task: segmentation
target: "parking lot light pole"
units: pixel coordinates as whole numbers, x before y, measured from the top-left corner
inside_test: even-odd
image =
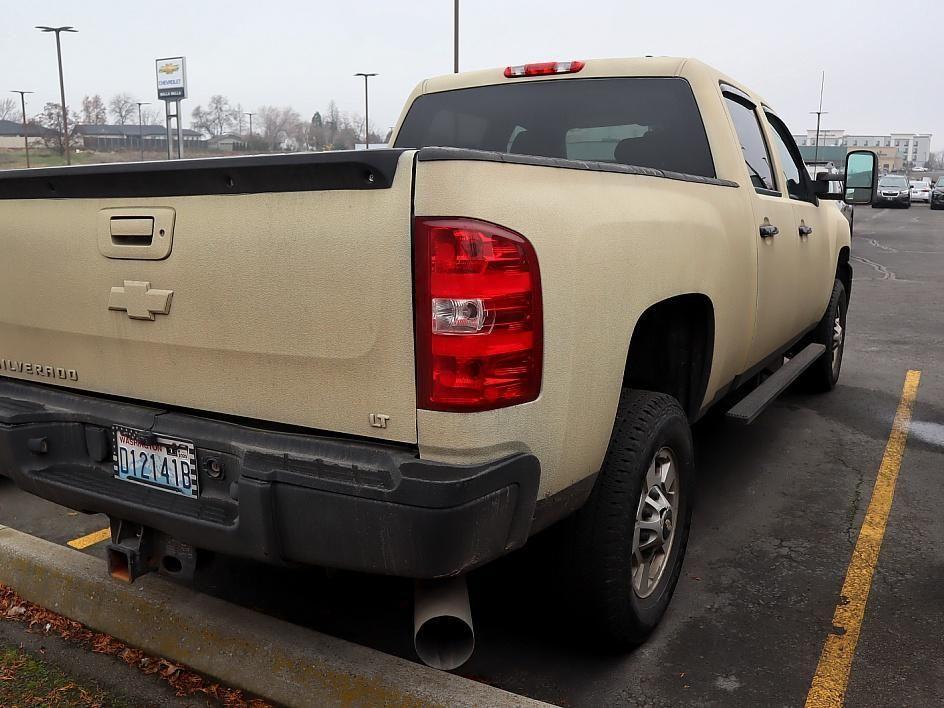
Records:
[[[369,149],[369,105],[368,80],[370,77],[374,77],[378,75],[377,73],[368,73],[358,72],[354,76],[364,77],[365,105],[365,149]]]
[[[26,157],[27,168],[30,168],[29,141],[27,118],[25,108],[25,94],[30,94],[34,92],[32,91],[13,90],[11,92],[19,94],[21,98],[22,118],[24,133],[24,142]]]
[[[253,136],[252,121],[252,117],[256,114],[249,112],[247,112],[243,114],[249,117],[249,130],[250,142]]]
[[[138,108],[139,116],[139,139],[141,160],[144,161],[143,125],[142,116],[142,105],[151,105],[150,102],[135,102]]]
[[[459,73],[459,0],[454,0],[454,73]]]
[[[51,32],[55,33],[60,84],[61,104],[63,128],[63,143],[65,156],[67,165],[71,165],[71,160],[69,148],[67,111],[64,87],[60,33],[65,32],[74,33],[78,31],[71,26],[54,27],[42,26],[36,26],[36,28],[43,32]]]

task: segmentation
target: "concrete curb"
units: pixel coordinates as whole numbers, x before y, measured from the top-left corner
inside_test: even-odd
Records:
[[[0,525],[0,583],[12,588],[26,599],[153,654],[172,659],[233,686],[288,706],[373,705],[398,706],[544,706],[548,705],[454,675],[444,673],[248,610],[149,574],[129,586],[108,578],[101,560]]]

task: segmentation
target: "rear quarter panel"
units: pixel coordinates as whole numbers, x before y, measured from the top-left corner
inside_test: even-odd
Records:
[[[632,331],[640,315],[654,303],[683,293],[703,293],[712,300],[715,309],[713,365],[706,395],[708,399],[742,369],[753,326],[756,272],[750,206],[741,189],[654,177],[491,162],[459,161],[418,161],[416,169],[416,216],[464,216],[494,222],[523,234],[535,247],[541,270],[544,316],[544,370],[541,396],[532,403],[482,413],[464,414],[417,411],[418,441],[423,458],[467,463],[518,451],[535,452],[542,464],[541,498],[561,490],[599,470],[611,433]]]

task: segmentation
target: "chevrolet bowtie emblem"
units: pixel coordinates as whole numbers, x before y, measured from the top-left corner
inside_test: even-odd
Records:
[[[169,314],[173,295],[173,290],[163,290],[151,289],[149,282],[141,281],[124,281],[124,287],[113,287],[109,297],[108,310],[126,311],[130,318],[153,321],[155,314]]]

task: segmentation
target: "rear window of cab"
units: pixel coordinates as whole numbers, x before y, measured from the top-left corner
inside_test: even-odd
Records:
[[[688,81],[674,77],[635,77],[627,78],[593,78],[521,81],[420,95],[410,108],[394,144],[396,148],[451,147],[511,153],[531,156],[616,163],[709,177],[716,176],[704,125]]]

